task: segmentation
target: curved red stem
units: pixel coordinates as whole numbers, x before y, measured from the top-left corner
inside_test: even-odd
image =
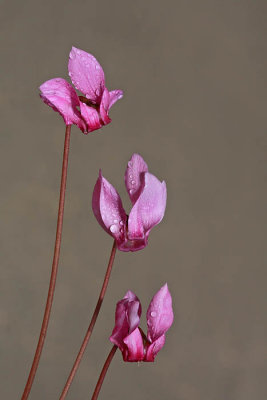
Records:
[[[103,301],[105,295],[109,280],[114,260],[116,251],[116,241],[114,241],[109,261],[104,280],[98,300],[97,304],[94,311],[92,318],[85,336],[80,349],[73,366],[60,397],[60,400],[64,400],[68,392],[79,366],[86,348],[90,338],[96,321]]]
[[[118,346],[114,345],[111,350],[107,358],[103,367],[97,383],[91,400],[97,400],[98,396],[100,391],[106,374],[110,364],[112,360],[117,349],[117,347]]]
[[[44,344],[49,322],[55,288],[56,282],[61,242],[63,221],[65,197],[67,176],[68,162],[69,149],[70,145],[70,139],[71,125],[66,125],[65,137],[62,170],[58,214],[56,235],[51,275],[46,304],[43,319],[39,338],[35,353],[30,372],[28,378],[21,400],[26,400],[30,393],[35,376],[39,363],[41,356],[42,351]]]

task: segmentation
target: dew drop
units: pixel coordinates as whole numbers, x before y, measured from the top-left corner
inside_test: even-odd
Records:
[[[130,174],[129,177],[131,180],[133,177],[133,175]]]
[[[118,221],[119,220],[115,219],[113,220],[114,224],[118,223]]]
[[[131,184],[134,185],[135,183],[134,179],[133,181],[132,179]]]
[[[124,222],[122,221],[119,222],[120,225],[124,225]]]
[[[152,318],[156,317],[157,313],[154,311],[153,311],[150,313],[151,317],[154,317]]]
[[[110,231],[113,233],[118,233],[119,229],[117,225],[111,225],[110,227]]]
[[[121,227],[120,232],[123,233],[124,231],[123,227],[122,229]]]
[[[132,194],[133,194],[134,190],[132,189],[130,189],[129,193]]]

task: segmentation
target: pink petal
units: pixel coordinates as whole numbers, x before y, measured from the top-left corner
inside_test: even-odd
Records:
[[[129,327],[129,333],[130,333],[139,325],[142,308],[141,310],[141,304],[138,298],[135,298],[138,300],[134,301],[131,301],[127,309],[127,316]]]
[[[125,240],[126,223],[127,217],[122,205],[122,203],[119,195],[115,188],[103,177],[101,171],[99,173],[99,177],[95,185],[92,200],[92,208],[95,216],[99,223],[105,231],[115,238],[118,244]]]
[[[96,109],[92,107],[86,105],[85,103],[81,102],[80,101],[80,106],[81,114],[83,118],[87,125],[87,132],[85,133],[91,132],[98,129],[102,127],[100,120],[99,115]]]
[[[123,299],[117,303],[115,317],[115,325],[111,336],[110,337],[110,341],[115,344],[123,351],[125,347],[123,339],[131,333],[139,325],[141,313],[141,305],[139,300],[136,295],[132,291],[128,291]]]
[[[123,91],[121,90],[112,90],[114,91],[110,91],[109,94],[110,100],[109,105],[109,109],[120,99],[123,97]]]
[[[172,298],[166,283],[156,294],[153,298],[150,304],[146,315],[147,319],[148,331],[147,336],[149,341],[153,343],[167,331],[171,326],[173,322]]]
[[[127,356],[125,353],[124,360],[125,361],[134,361],[134,362],[138,361],[142,361],[144,357],[144,351],[143,340],[140,332],[138,328],[137,327],[134,331],[123,340],[125,344],[127,347]]]
[[[148,171],[148,167],[142,157],[138,154],[133,154],[130,161],[128,163],[125,174],[125,184],[130,198],[133,205],[135,203],[144,187],[144,173]]]
[[[105,88],[103,94],[100,105],[100,116],[103,123],[105,125],[111,122],[111,120],[108,115],[109,106],[110,100],[109,92],[108,92],[107,88]]]
[[[155,341],[150,345],[148,347],[146,352],[145,361],[153,362],[156,355],[161,349],[164,346],[165,342],[165,334],[164,334],[161,336]]]
[[[89,100],[95,104],[99,105],[100,103],[105,86],[105,80],[104,73],[102,68],[94,56],[82,50],[72,47],[69,57],[69,63],[68,65],[69,75],[75,87],[83,93],[84,93]]]
[[[128,221],[128,236],[129,240],[144,239],[147,243],[147,238],[150,230],[162,220],[165,212],[167,195],[165,182],[161,182],[153,175],[147,172],[146,172],[144,177],[145,183],[143,190],[133,207],[130,213]]]
[[[61,78],[55,78],[50,80],[43,83],[40,87],[40,96],[45,103],[51,107],[56,111],[60,113],[63,118],[66,125],[76,124],[84,132],[86,129],[85,123],[83,121],[80,113],[77,108],[79,105],[79,99],[73,87],[65,80]]]

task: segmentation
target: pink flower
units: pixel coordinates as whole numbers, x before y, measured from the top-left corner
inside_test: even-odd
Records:
[[[139,326],[141,311],[141,305],[139,300],[133,292],[128,291],[122,300],[117,303],[115,318],[115,326],[109,340],[119,348],[123,356],[123,360],[132,362],[141,361],[153,362],[156,355],[164,345],[165,341],[165,334],[171,326],[173,322],[173,318],[172,299],[166,283],[156,294],[153,298],[148,308],[146,316],[147,320],[147,335],[145,335]]]
[[[76,124],[84,133],[92,132],[111,122],[108,113],[113,104],[123,96],[122,90],[114,90],[109,92],[105,85],[105,78],[103,69],[94,56],[82,50],[72,47],[69,57],[69,61],[68,65],[69,75],[75,88],[82,92],[85,96],[78,96],[73,87],[65,80],[61,78],[55,78],[45,82],[40,87],[40,96],[45,103],[61,114],[66,125]]]
[[[142,249],[147,245],[148,237],[150,230],[162,220],[165,212],[167,194],[165,181],[160,182],[155,176],[148,172],[147,165],[141,156],[134,153],[128,164],[125,174],[125,183],[132,205],[131,211],[128,217],[122,205],[121,198],[116,190],[102,175],[101,170],[93,192],[92,207],[95,217],[104,230],[116,240],[119,251],[136,251]]]

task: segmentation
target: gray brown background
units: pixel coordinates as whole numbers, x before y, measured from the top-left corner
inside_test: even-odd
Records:
[[[176,321],[167,336],[166,345],[153,364],[126,364],[116,355],[101,392],[100,399],[157,400],[265,400],[267,396],[266,308],[264,304],[267,278],[264,256],[265,235],[264,206],[266,199],[264,176],[266,117],[266,51],[266,2],[262,0],[224,1],[172,0],[158,1],[80,1],[1,0],[1,150],[0,163],[1,191],[1,264],[0,299],[1,370],[0,399],[19,399],[28,373],[39,331],[49,279],[55,232],[64,128],[61,118],[38,98],[38,86],[45,80],[58,76],[67,78],[67,58],[72,45],[93,53],[104,66],[108,89],[122,88],[126,95],[111,111],[112,123],[100,132],[85,136],[75,127],[72,131],[63,242],[55,301],[46,344],[30,399],[57,399],[84,334],[98,294],[113,240],[100,228],[91,211],[91,194],[100,166],[104,175],[117,187],[128,207],[122,175],[132,152],[139,152],[147,161],[152,172],[167,182],[168,201],[165,219],[150,235],[149,245],[145,250],[132,254],[118,253],[104,306],[85,357],[68,398],[78,400],[89,399],[110,345],[108,337],[113,327],[115,303],[129,289],[135,291],[142,301],[144,312],[154,293],[167,281],[173,296]]]

